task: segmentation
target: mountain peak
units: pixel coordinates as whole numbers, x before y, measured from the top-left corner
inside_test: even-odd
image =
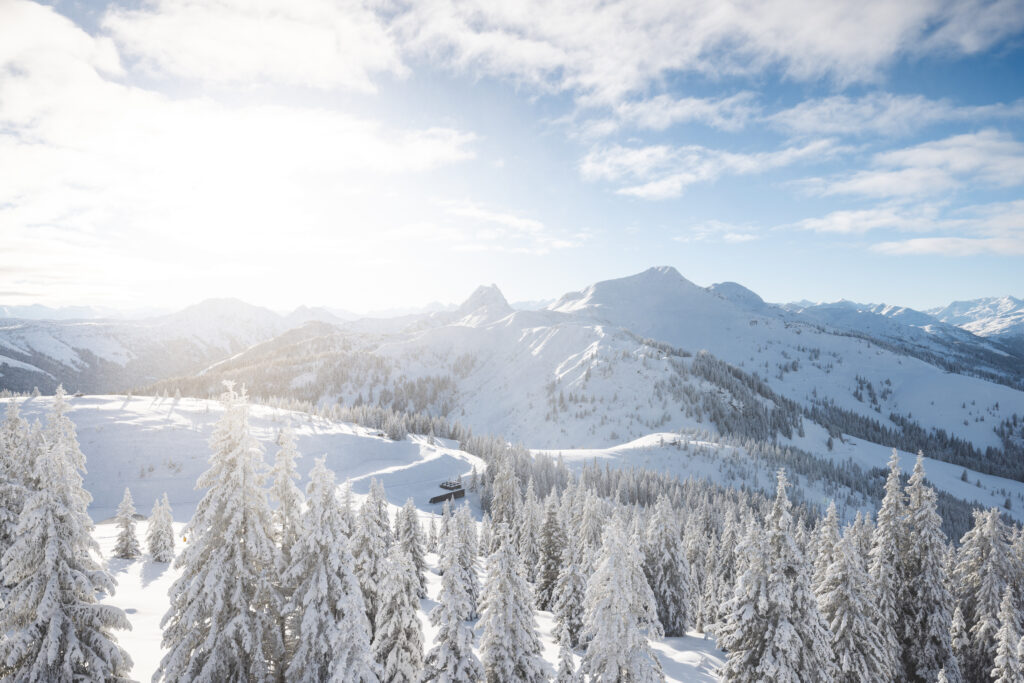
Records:
[[[724,282],[711,285],[708,289],[710,292],[724,299],[731,301],[744,308],[752,310],[759,310],[764,308],[766,304],[760,296],[751,290],[735,282]]]
[[[470,314],[485,308],[491,314],[499,313],[504,314],[511,313],[513,310],[496,284],[479,286],[458,308],[457,313],[461,315]]]

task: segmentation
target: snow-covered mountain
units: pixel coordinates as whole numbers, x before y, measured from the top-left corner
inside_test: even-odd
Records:
[[[535,448],[608,447],[658,431],[688,428],[771,442],[776,440],[819,454],[850,437],[913,451],[921,448],[938,458],[1010,476],[1024,476],[1018,451],[1022,440],[1011,417],[1024,414],[1024,394],[1018,388],[1021,360],[993,343],[941,322],[919,327],[923,318],[893,309],[813,308],[807,312],[770,305],[742,286],[730,283],[703,288],[688,281],[672,268],[655,268],[631,277],[597,283],[582,291],[566,294],[547,308],[534,311],[512,309],[495,286],[479,288],[458,310],[389,320],[306,326],[259,344],[192,377],[173,378],[153,387],[202,396],[215,392],[222,378],[244,380],[256,395],[289,396],[320,403],[379,404],[398,411],[442,415],[484,433],[500,434]]]
[[[212,363],[279,334],[302,321],[291,321],[268,310],[231,299],[211,299],[172,314],[135,321],[113,320],[0,320],[0,387],[17,391],[27,391],[36,387],[45,392],[51,391],[62,381],[69,390],[91,392],[120,391],[178,374],[195,372]]]
[[[945,307],[933,309],[926,311],[940,321],[961,327],[979,336],[1010,339],[1018,343],[1024,341],[1024,300],[1009,296],[1004,296],[954,302]]]
[[[1024,478],[1024,435],[1012,417],[1024,415],[1024,353],[909,308],[849,303],[776,306],[736,282],[699,287],[670,267],[659,267],[628,277],[600,282],[563,296],[540,310],[515,310],[495,285],[480,287],[455,309],[395,317],[341,321],[324,309],[300,309],[287,317],[233,300],[212,300],[171,315],[134,322],[9,321],[0,326],[0,388],[49,390],[60,380],[72,391],[110,391],[142,386],[203,397],[217,393],[222,379],[245,381],[254,395],[291,397],[317,403],[374,404],[398,411],[443,416],[473,429],[543,448],[604,448],[662,430],[701,429],[733,437],[783,443],[818,453],[850,437],[913,451],[920,448],[937,458],[997,474]]]

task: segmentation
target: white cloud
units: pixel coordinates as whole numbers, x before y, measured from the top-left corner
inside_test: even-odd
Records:
[[[938,237],[918,238],[901,241],[884,242],[873,246],[874,250],[882,253],[896,255],[932,255],[969,256],[988,253],[999,255],[1024,255],[1024,235],[1013,237],[991,237],[975,238],[953,237]]]
[[[987,128],[979,132],[959,135],[910,147],[879,153],[872,159],[874,168],[827,180],[819,180],[814,183],[818,191],[826,195],[851,194],[875,197],[917,197],[948,191],[971,184],[993,187],[1009,187],[1024,184],[1024,144],[1015,140],[1011,134]]]
[[[794,227],[817,232],[841,234],[863,234],[873,230],[882,229],[921,232],[935,229],[939,216],[939,207],[932,205],[925,205],[911,209],[899,206],[887,206],[856,210],[840,210],[832,212],[821,218],[809,218],[796,223]]]
[[[882,69],[899,56],[941,52],[973,53],[989,47],[1024,28],[1024,16],[1018,0],[903,1],[875,0],[758,0],[698,0],[681,4],[656,0],[594,0],[556,4],[545,0],[421,0],[408,3],[394,26],[409,49],[444,61],[456,69],[514,79],[543,91],[570,91],[589,104],[619,103],[630,94],[644,93],[674,71],[711,75],[754,74],[778,66],[788,78],[800,80],[833,79],[842,83],[876,80]]]
[[[27,3],[0,3],[0,288],[33,288],[50,296],[69,296],[68,288],[44,273],[62,270],[81,282],[103,282],[105,293],[75,289],[78,297],[128,295],[144,292],[167,297],[170,280],[201,292],[236,285],[244,275],[268,290],[324,284],[340,259],[351,264],[349,270],[364,277],[370,255],[416,248],[388,243],[384,231],[431,207],[422,172],[474,158],[474,134],[448,128],[400,129],[332,110],[271,105],[226,105],[207,98],[175,99],[113,79],[120,61],[107,38],[93,38],[51,9]],[[28,270],[10,271],[13,259]]]
[[[895,254],[926,254],[971,255],[986,253],[1005,254],[1024,254],[1024,200],[952,208],[942,205],[925,203],[913,206],[894,204],[867,209],[834,211],[821,218],[805,219],[792,227],[824,233],[861,235],[877,230],[931,234],[900,240],[889,240],[872,244],[871,249],[880,253]]]
[[[767,116],[765,120],[770,124],[787,132],[798,135],[903,135],[934,123],[954,121],[974,121],[999,118],[1024,118],[1024,100],[1018,100],[1010,104],[998,104],[979,106],[957,106],[947,100],[935,100],[919,95],[898,95],[886,92],[875,92],[856,98],[839,95],[818,99],[806,100],[795,106]]]
[[[518,253],[544,254],[581,245],[588,237],[584,232],[568,235],[551,230],[541,221],[506,211],[497,210],[470,201],[442,202],[449,217],[440,228],[436,224],[427,227],[435,231],[432,239],[443,239],[458,251],[500,251]]]
[[[685,243],[715,241],[737,244],[756,240],[761,237],[756,230],[750,226],[738,225],[722,221],[713,220],[687,227],[683,233],[674,237],[674,241]]]
[[[699,123],[722,130],[733,131],[741,129],[758,114],[758,106],[754,103],[755,95],[750,92],[741,92],[730,96],[721,98],[674,97],[664,94],[641,100],[632,100],[621,102],[614,107],[614,120],[601,133],[608,134],[621,125],[641,129],[660,131],[680,123]]]
[[[618,193],[645,199],[665,199],[679,196],[691,184],[714,180],[724,175],[754,174],[804,161],[828,158],[842,151],[832,140],[817,140],[801,146],[794,146],[768,152],[748,153],[736,153],[694,145],[674,147],[662,145],[636,148],[614,145],[593,150],[581,160],[580,169],[584,179],[629,183],[619,188]]]
[[[398,48],[377,5],[356,0],[175,0],[153,0],[136,9],[111,8],[102,23],[126,53],[137,57],[145,67],[155,72],[202,81],[247,84],[265,82],[321,88],[341,87],[373,92],[373,75],[383,73],[406,74]]]

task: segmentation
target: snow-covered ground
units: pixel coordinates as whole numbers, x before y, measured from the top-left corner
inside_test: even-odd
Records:
[[[209,455],[208,440],[223,410],[217,401],[147,397],[101,396],[67,397],[67,416],[75,423],[81,448],[87,459],[85,486],[94,498],[88,512],[98,522],[112,517],[127,485],[131,489],[138,510],[147,515],[155,499],[167,492],[177,521],[188,522],[202,494],[194,488],[197,477],[207,469]],[[356,494],[367,493],[371,478],[379,479],[387,490],[389,502],[400,507],[410,496],[421,510],[432,509],[427,500],[439,492],[438,483],[470,472],[473,466],[483,467],[482,460],[458,450],[454,443],[438,439],[433,446],[423,437],[413,437],[397,443],[362,427],[319,419],[309,415],[254,405],[249,409],[252,432],[265,448],[265,458],[269,465],[277,449],[274,440],[279,430],[291,424],[302,457],[296,464],[304,482],[315,458],[325,454],[327,466],[335,471],[341,482],[349,478]],[[22,418],[43,420],[52,403],[52,397],[18,399]]]
[[[676,476],[682,479],[692,477],[735,487],[744,486],[771,494],[777,485],[773,466],[751,457],[743,448],[668,432],[651,434],[615,447],[591,449],[554,449],[533,451],[556,457],[560,456],[570,468],[579,469],[595,461],[615,467],[635,467]],[[962,481],[963,467],[925,457],[924,464],[929,482],[935,487],[963,500],[985,507],[999,507],[1006,514],[1024,523],[1024,483],[967,469],[967,481]],[[845,436],[845,442],[836,442],[834,450],[827,456],[839,463],[849,459],[864,468],[885,466],[893,449]],[[824,481],[808,482],[806,478],[790,472],[791,483],[801,491],[803,498],[824,508],[836,495],[826,489]],[[917,455],[899,451],[901,469],[908,474],[912,472]],[[840,511],[852,516],[858,509],[873,510],[874,506],[846,505],[837,500]],[[1002,507],[1008,497],[1012,503],[1010,511]],[[844,489],[854,500],[860,497]],[[798,439],[794,445],[802,445]]]
[[[180,572],[170,564],[154,562],[145,555],[137,560],[106,559],[106,564],[117,582],[117,592],[103,600],[124,610],[132,626],[131,632],[117,632],[118,641],[133,658],[134,666],[130,675],[141,682],[150,680],[162,657],[160,622],[169,605],[167,592]],[[714,648],[714,641],[696,633],[680,638],[666,638],[653,642],[652,646],[660,660],[668,681],[692,683],[717,681],[714,671],[724,662],[724,654]],[[437,571],[437,556],[428,552],[428,597],[421,600],[420,620],[423,627],[425,648],[432,648],[437,631],[428,618],[429,611],[435,606],[442,580]],[[559,648],[554,633],[555,622],[550,612],[537,612],[537,625],[545,660],[550,664],[552,676],[557,665]],[[118,531],[112,522],[97,525],[94,535],[105,558],[111,558]],[[183,524],[175,524],[177,549],[180,552]],[[145,538],[147,521],[137,523],[137,533],[141,539]],[[483,559],[478,562],[478,575],[483,581]],[[477,647],[481,633],[476,629]]]
[[[104,600],[125,610],[133,630],[115,635],[134,660],[133,679],[148,681],[162,659],[160,621],[169,606],[168,590],[179,573],[172,565],[150,561],[148,555],[133,561],[112,558],[117,531],[111,519],[126,486],[131,488],[138,511],[147,516],[155,498],[167,491],[174,509],[177,552],[181,549],[184,529],[202,493],[194,488],[196,479],[207,467],[209,437],[222,409],[216,401],[114,396],[68,397],[67,415],[75,423],[81,447],[87,459],[85,486],[94,497],[89,513],[98,522],[94,532],[106,565],[117,582],[117,592]],[[441,508],[427,500],[439,492],[438,483],[485,465],[477,458],[459,450],[454,443],[438,439],[433,446],[425,437],[413,436],[395,443],[368,429],[260,406],[251,406],[250,427],[264,446],[268,464],[276,451],[273,441],[279,428],[291,424],[302,456],[298,463],[302,486],[316,456],[325,455],[341,481],[349,479],[356,494],[365,494],[373,477],[383,482],[393,512],[412,496],[424,523]],[[723,663],[723,654],[700,634],[693,633],[683,638],[666,638],[652,644],[670,681],[716,681],[713,671]],[[436,555],[428,554],[428,597],[420,601],[426,648],[431,647],[436,633],[427,616],[440,589]],[[558,654],[552,614],[538,611],[536,619],[545,657],[554,673]],[[43,420],[53,401],[50,397],[18,400],[23,418]],[[145,540],[147,521],[137,523],[137,537]],[[466,497],[479,516],[478,502],[472,494]],[[482,581],[484,565],[482,558],[477,567]]]

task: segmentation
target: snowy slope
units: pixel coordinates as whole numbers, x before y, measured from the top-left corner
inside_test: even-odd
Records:
[[[639,468],[673,475],[683,479],[691,477],[737,488],[743,486],[772,495],[776,487],[776,470],[771,464],[758,461],[741,447],[729,445],[694,434],[654,433],[614,447],[594,449],[555,449],[533,451],[561,458],[570,469],[578,470],[595,462],[617,468]],[[929,483],[936,488],[970,504],[985,508],[998,507],[1015,520],[1024,524],[1024,483],[967,469],[967,481],[962,480],[963,468],[925,457],[924,464]],[[813,482],[790,471],[793,498],[825,508],[834,499],[842,517],[850,521],[858,510],[875,512],[876,504],[846,489],[836,489],[834,483],[821,480]],[[866,469],[878,467],[890,458],[891,449],[857,439],[847,439],[825,457],[838,463],[850,460]],[[901,469],[908,476],[913,472],[916,454],[899,452]],[[1013,502],[1009,511],[1002,507],[1008,497]]]
[[[60,381],[70,390],[92,392],[123,391],[167,377],[194,372],[211,363],[278,335],[291,327],[324,317],[324,311],[300,310],[286,318],[267,310],[230,299],[212,299],[169,315],[133,321],[119,320],[0,320],[0,388],[27,392],[37,385],[43,392],[51,392]]]
[[[84,485],[94,498],[88,512],[97,522],[113,515],[127,485],[131,488],[138,510],[147,512],[155,499],[167,491],[178,522],[189,520],[202,494],[193,487],[197,478],[208,467],[208,441],[222,410],[218,401],[112,396],[68,397],[68,415],[76,425],[79,441],[88,462]],[[273,442],[278,431],[288,423],[295,431],[299,450],[305,455],[298,463],[299,473],[305,478],[316,456],[327,455],[327,466],[335,470],[341,478],[350,478],[356,494],[368,491],[370,477],[377,477],[387,486],[389,502],[400,506],[411,496],[422,509],[430,509],[427,500],[437,494],[439,482],[470,472],[472,466],[483,467],[479,459],[457,450],[450,442],[439,441],[433,447],[417,436],[397,443],[361,427],[322,420],[308,415],[253,405],[250,413],[253,432],[265,449],[266,462],[270,463],[277,449]],[[27,420],[43,419],[52,404],[52,397],[18,399],[21,413]]]
[[[148,556],[132,561],[111,558],[118,530],[110,520],[126,485],[131,488],[139,513],[148,514],[155,497],[167,491],[174,510],[179,551],[184,526],[202,493],[194,489],[196,477],[207,468],[208,440],[222,407],[215,401],[184,399],[178,400],[149,397],[89,396],[69,397],[67,414],[75,424],[88,469],[84,486],[95,498],[88,511],[98,524],[94,533],[106,563],[118,583],[116,593],[104,600],[125,610],[133,630],[116,634],[134,661],[133,678],[149,681],[161,658],[159,622],[169,606],[167,591],[180,572],[169,565],[151,561]],[[396,443],[357,426],[331,422],[299,413],[252,405],[250,414],[253,431],[265,448],[268,463],[277,449],[272,442],[277,429],[289,422],[295,431],[302,458],[297,462],[303,486],[314,457],[324,454],[340,480],[350,479],[356,494],[365,494],[373,477],[383,482],[393,512],[412,496],[424,521],[441,506],[428,504],[429,497],[439,492],[438,482],[485,467],[479,459],[442,440],[431,446],[424,437],[414,436]],[[710,641],[695,633],[682,638],[667,638],[652,644],[670,681],[716,681],[713,671],[722,664],[723,656]],[[421,601],[426,648],[431,646],[436,633],[426,617],[440,588],[436,556],[428,554],[428,597]],[[552,614],[538,611],[537,620],[545,658],[554,670],[558,651]],[[50,398],[20,399],[22,415],[31,420],[44,417],[52,402]],[[137,535],[144,540],[147,522],[137,524]],[[483,562],[477,567],[483,579]]]
[[[758,296],[733,282],[702,289],[671,268],[656,268],[632,277],[598,283],[580,292],[568,294],[543,311],[514,311],[493,286],[479,289],[460,309],[379,327],[324,326],[294,330],[206,371],[201,377],[164,383],[157,387],[206,397],[225,377],[247,382],[258,395],[295,396],[309,401],[381,402],[398,410],[445,415],[480,432],[497,434],[540,448],[607,447],[657,431],[696,427],[717,430],[705,406],[708,396],[741,412],[749,401],[729,387],[692,374],[693,360],[677,352],[707,349],[742,373],[759,377],[774,392],[804,408],[824,402],[897,431],[901,428],[889,420],[890,413],[911,418],[925,430],[941,429],[982,449],[1003,447],[992,427],[1015,414],[1024,416],[1024,391],[927,362],[928,354],[948,360],[958,353],[965,359],[1015,361],[989,343],[957,328],[936,323],[943,335],[914,326],[921,320],[906,310],[839,311],[852,318],[848,328],[867,327],[863,333],[764,303]],[[826,437],[803,447],[813,452],[824,451]],[[644,337],[677,347],[643,343]]]

